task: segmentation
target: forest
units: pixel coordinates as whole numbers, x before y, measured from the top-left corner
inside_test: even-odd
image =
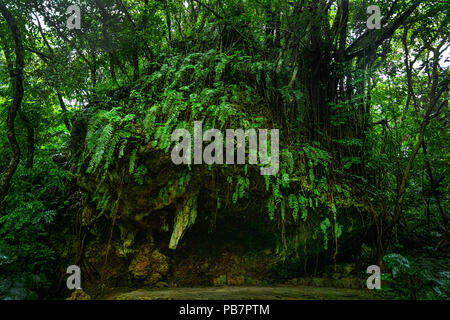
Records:
[[[0,296],[0,300],[119,299],[185,298],[186,293],[207,299],[347,299],[450,300],[450,251],[449,164],[450,4],[441,0],[0,0]],[[240,288],[248,288],[248,296],[240,296]],[[219,287],[229,296],[217,296]]]

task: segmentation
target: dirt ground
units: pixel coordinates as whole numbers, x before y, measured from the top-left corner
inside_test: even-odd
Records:
[[[279,285],[277,286],[252,286],[232,287],[233,286],[211,287],[178,288],[158,289],[142,289],[126,292],[119,289],[101,298],[108,300],[369,300],[380,299],[381,297],[368,290],[320,287]]]

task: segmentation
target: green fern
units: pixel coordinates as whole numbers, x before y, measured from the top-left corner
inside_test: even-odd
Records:
[[[146,166],[142,164],[140,164],[136,170],[134,174],[135,181],[140,185],[142,185],[144,181],[144,176],[147,174],[148,170]]]

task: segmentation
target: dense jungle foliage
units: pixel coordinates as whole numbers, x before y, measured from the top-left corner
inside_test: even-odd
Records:
[[[449,148],[449,2],[434,0],[13,0],[0,0],[0,246],[0,299],[38,299],[67,297],[70,293],[65,287],[66,267],[79,264],[83,277],[83,288],[95,296],[97,288],[118,287],[292,283],[321,278],[367,279],[366,267],[379,264],[383,273],[381,292],[396,299],[450,299]],[[192,132],[196,121],[202,121],[203,129],[279,129],[279,171],[273,175],[260,175],[261,164],[208,164],[174,165],[171,160],[173,130],[185,128]],[[374,13],[366,11],[371,4],[381,9],[380,28],[367,28]],[[80,7],[80,28],[68,27],[77,19],[71,5]]]

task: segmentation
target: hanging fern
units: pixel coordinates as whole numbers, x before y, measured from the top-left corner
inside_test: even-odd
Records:
[[[146,166],[142,164],[140,164],[136,170],[134,174],[135,181],[140,185],[142,185],[144,181],[144,176],[147,174],[148,170]]]
[[[288,202],[289,208],[290,208],[294,211],[292,211],[292,215],[295,221],[297,221],[298,217],[299,205],[297,197],[293,194],[290,194],[288,198]]]
[[[110,143],[110,141],[113,136],[114,128],[112,124],[108,123],[104,128],[99,138],[93,155],[91,158],[90,164],[88,169],[87,170],[88,173],[90,173],[96,169],[103,159],[103,158],[105,151]]]

